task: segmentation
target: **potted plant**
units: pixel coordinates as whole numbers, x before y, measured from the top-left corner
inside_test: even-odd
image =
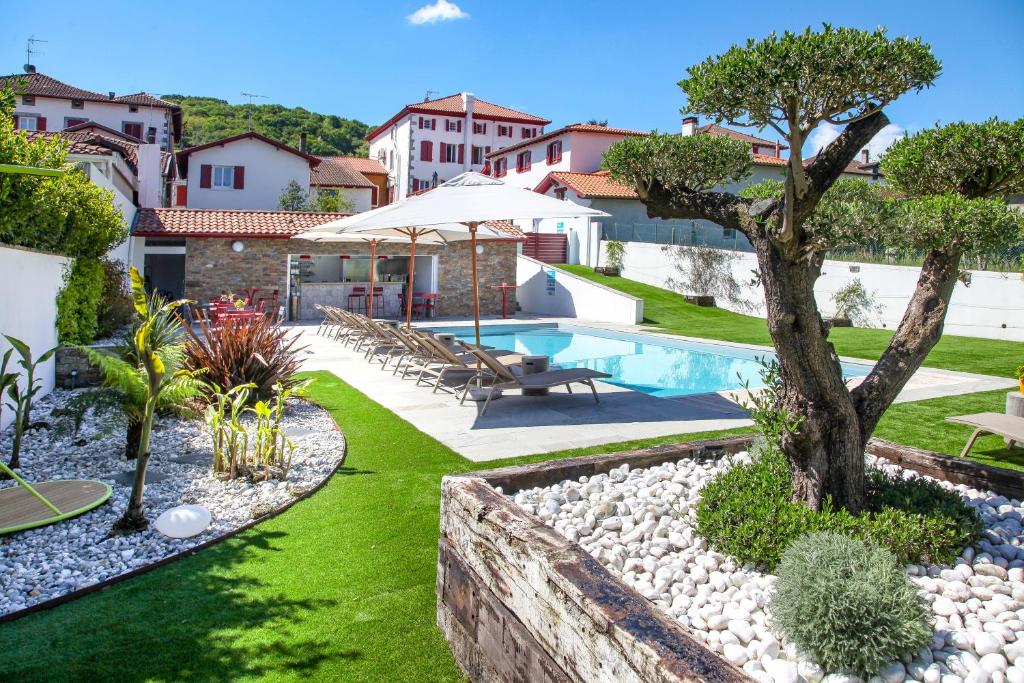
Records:
[[[875,302],[873,294],[866,289],[859,278],[856,278],[835,293],[832,298],[835,305],[834,317],[826,318],[826,322],[832,327],[851,327],[855,324],[862,326],[869,324],[873,315],[879,313],[879,307]]]
[[[1017,378],[1019,382],[1019,388],[1022,395],[1024,395],[1024,364],[1020,364],[1016,369],[1015,373]]]
[[[605,243],[606,266],[600,266],[595,268],[595,272],[609,276],[620,276],[625,249],[624,243],[613,240]]]

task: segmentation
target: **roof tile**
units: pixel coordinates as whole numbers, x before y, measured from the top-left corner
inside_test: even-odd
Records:
[[[593,124],[575,123],[534,138],[524,140],[515,144],[495,150],[487,155],[489,159],[552,139],[566,133],[575,132],[594,134],[604,134],[616,136],[644,136],[650,134],[642,131],[604,126]]]
[[[338,156],[319,156],[320,162],[310,173],[310,184],[314,186],[333,187],[347,187],[370,188],[375,186],[364,175],[357,170],[350,157]]]
[[[132,234],[138,236],[269,237],[289,237],[323,224],[344,217],[350,214],[305,212],[162,208],[138,210],[132,229]]]

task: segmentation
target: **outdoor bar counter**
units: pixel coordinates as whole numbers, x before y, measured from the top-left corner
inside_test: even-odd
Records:
[[[369,282],[301,282],[299,318],[309,320],[320,320],[323,316],[314,306],[319,305],[328,305],[348,310],[349,303],[348,296],[359,286],[369,293]],[[404,286],[403,282],[376,281],[373,288],[383,288],[383,295],[375,296],[374,308],[377,313],[375,317],[398,318],[400,314],[400,297]],[[362,307],[366,304],[362,302],[357,310],[366,313]],[[383,300],[379,303],[375,300],[379,297]]]

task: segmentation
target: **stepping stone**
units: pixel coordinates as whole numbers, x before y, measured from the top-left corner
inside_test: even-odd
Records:
[[[306,427],[295,427],[293,428],[285,428],[284,432],[290,439],[295,440],[301,439],[318,433],[318,430]]]
[[[119,484],[129,487],[133,485],[135,474],[135,470],[131,470],[114,474],[112,479]],[[156,470],[148,467],[145,478],[145,483],[149,484],[161,482],[167,479],[168,475],[158,470]]]
[[[188,538],[200,534],[210,525],[212,517],[208,509],[198,505],[180,505],[167,510],[158,517],[154,526],[161,533],[172,538]]]
[[[212,465],[213,453],[205,453],[199,452],[170,458],[170,462],[178,464],[196,464],[203,465],[208,464]]]

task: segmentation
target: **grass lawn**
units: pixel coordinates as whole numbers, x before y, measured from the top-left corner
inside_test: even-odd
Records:
[[[724,309],[699,307],[687,303],[675,292],[619,277],[610,277],[594,273],[591,267],[575,265],[559,265],[565,270],[625,293],[644,299],[645,322],[658,327],[662,332],[748,344],[773,345],[764,319],[738,314]],[[1024,343],[947,335],[940,340],[924,362],[926,366],[1012,378],[1015,367],[1024,362]],[[829,335],[839,355],[876,360],[886,348],[892,333],[885,329],[835,328]]]
[[[440,479],[446,474],[497,466],[679,441],[671,437],[481,464],[466,460],[329,373],[316,373],[310,396],[332,413],[347,437],[349,450],[343,468],[320,492],[275,519],[192,557],[54,609],[0,627],[0,680],[206,681],[243,680],[445,681],[462,679],[435,622],[435,591]]]

